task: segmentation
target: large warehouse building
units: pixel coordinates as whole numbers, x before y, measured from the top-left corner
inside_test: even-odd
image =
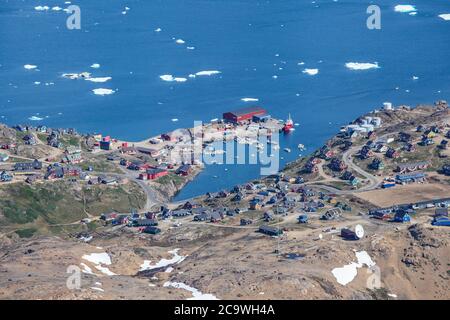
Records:
[[[247,107],[249,108],[245,108],[234,111],[227,112],[223,114],[223,119],[226,121],[236,123],[248,120],[250,120],[255,116],[261,116],[266,114],[268,112],[264,109],[259,107]]]

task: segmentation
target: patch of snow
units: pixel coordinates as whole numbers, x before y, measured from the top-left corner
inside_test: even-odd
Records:
[[[313,76],[318,74],[319,73],[319,69],[309,69],[307,68],[302,71],[302,72],[309,75]]]
[[[163,287],[171,287],[179,289],[183,289],[188,291],[192,293],[192,298],[188,298],[187,300],[218,300],[218,298],[211,294],[204,294],[197,289],[180,282],[174,282],[168,281],[164,283]]]
[[[113,276],[118,275],[108,269],[107,267],[104,267],[100,265],[95,265],[95,268],[100,271],[106,275],[111,276]]]
[[[108,253],[104,252],[102,253],[93,253],[89,255],[83,255],[82,258],[83,259],[88,261],[94,264],[100,264],[111,265],[111,259]]]
[[[174,256],[170,259],[162,259],[157,263],[153,265],[152,266],[151,261],[147,260],[144,260],[144,261],[140,268],[140,271],[150,270],[160,268],[166,267],[171,265],[181,263],[186,257],[187,256],[182,256],[178,254],[179,249],[175,249],[167,252],[171,254]]]
[[[99,88],[98,89],[94,89],[92,90],[94,94],[103,96],[105,95],[109,95],[115,93],[115,91],[111,89]]]
[[[371,259],[371,258],[366,251],[360,251],[355,253],[357,260],[357,262],[353,262],[340,268],[334,268],[331,272],[335,277],[338,283],[345,286],[352,281],[357,275],[357,269],[363,267],[365,264],[369,269],[377,264]]]
[[[83,263],[80,263],[80,264],[83,268],[82,272],[88,274],[95,275],[90,267]]]
[[[380,68],[377,62],[371,63],[366,63],[352,62],[348,62],[344,65],[349,69],[354,70],[364,70]]]

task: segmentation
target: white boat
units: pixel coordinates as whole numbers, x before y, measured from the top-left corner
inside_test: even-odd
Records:
[[[284,148],[284,151],[290,153],[291,151],[291,149],[289,148]]]

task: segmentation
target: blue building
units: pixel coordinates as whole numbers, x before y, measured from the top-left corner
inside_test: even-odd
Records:
[[[426,174],[422,172],[415,172],[417,173],[398,174],[395,178],[397,183],[408,183],[420,181],[424,180],[426,178]]]
[[[308,223],[308,216],[305,214],[301,215],[298,218],[298,222],[301,223]]]
[[[394,222],[402,222],[400,223],[409,222],[411,221],[410,215],[405,211],[401,210],[396,213],[394,217]]]

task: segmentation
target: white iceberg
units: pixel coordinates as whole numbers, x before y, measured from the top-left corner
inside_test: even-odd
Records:
[[[208,70],[204,71],[201,71],[196,73],[195,75],[198,76],[209,76],[217,74],[220,74],[221,72],[217,70]]]
[[[98,77],[94,78],[87,78],[84,80],[93,82],[97,83],[101,83],[106,82],[112,79],[112,77]]]
[[[412,12],[416,12],[417,10],[414,5],[409,5],[409,4],[407,5],[396,5],[394,8],[395,11],[397,12],[408,13]]]
[[[34,9],[37,11],[48,11],[50,8],[47,6],[36,6]]]
[[[36,65],[26,64],[25,63],[24,68],[28,70],[36,69],[37,67]]]
[[[312,75],[317,75],[319,73],[319,69],[309,69],[307,68],[302,71],[302,72],[309,75],[314,76]]]
[[[348,69],[355,70],[365,70],[377,68],[380,68],[377,62],[371,63],[350,62],[349,63],[348,61],[345,65]]]
[[[36,116],[32,116],[28,118],[28,120],[33,121],[40,121],[44,119],[41,117]]]
[[[103,96],[104,95],[109,95],[115,93],[115,91],[111,89],[99,88],[92,90],[94,94]]]
[[[187,81],[187,78],[179,77],[173,77],[173,75],[166,74],[168,75],[161,75],[160,78],[161,79],[164,81],[171,82],[175,81],[176,82],[183,82]]]

